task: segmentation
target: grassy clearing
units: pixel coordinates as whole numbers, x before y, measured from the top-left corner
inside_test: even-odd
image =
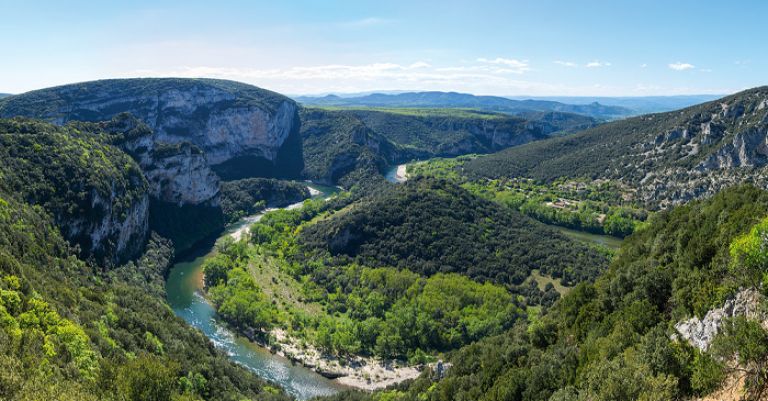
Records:
[[[539,289],[543,291],[548,283],[551,283],[559,294],[564,295],[568,293],[572,288],[561,284],[560,280],[550,277],[539,274],[541,273],[537,270],[533,270],[531,273],[531,278],[536,281]]]
[[[272,257],[261,253],[254,253],[250,259],[248,267],[249,272],[270,300],[271,298],[280,311],[287,312],[291,309],[298,310],[310,314],[319,314],[324,313],[322,306],[317,303],[307,303],[302,301],[302,284],[285,272],[281,271],[279,262]]]

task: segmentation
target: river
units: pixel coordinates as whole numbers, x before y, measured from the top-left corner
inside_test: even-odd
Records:
[[[272,381],[284,388],[289,394],[302,400],[321,395],[330,395],[347,388],[338,383],[328,379],[307,368],[293,363],[285,358],[274,354],[227,329],[224,323],[218,319],[214,308],[201,294],[203,282],[202,261],[216,253],[213,244],[209,243],[199,247],[188,257],[172,266],[166,282],[167,299],[174,312],[194,327],[200,330],[219,348],[223,350],[235,361],[253,371],[259,376]],[[247,217],[227,228],[220,238],[237,233],[242,233],[244,228],[258,220],[264,213]],[[326,197],[337,191],[338,188],[309,184],[314,197]],[[301,207],[301,202],[287,207],[289,208]]]
[[[615,250],[619,249],[623,241],[623,239],[617,237],[606,235],[594,234],[582,231],[579,231],[555,225],[547,224],[549,226],[559,231],[570,238],[578,241],[594,243],[605,246],[611,249]]]

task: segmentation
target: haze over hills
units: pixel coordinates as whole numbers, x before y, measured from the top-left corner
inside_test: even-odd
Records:
[[[588,104],[573,105],[553,101],[537,100],[514,100],[502,97],[492,96],[477,96],[469,94],[452,92],[433,92],[413,92],[393,94],[375,93],[358,97],[342,97],[334,95],[330,95],[323,97],[296,97],[297,101],[303,104],[315,106],[360,107],[396,107],[469,108],[513,114],[536,112],[560,112],[580,114],[599,119],[613,119],[627,116],[631,114],[631,110],[617,106],[606,106],[595,102]]]
[[[633,115],[671,111],[714,100],[722,97],[725,95],[677,95],[675,96],[645,96],[623,97],[561,96],[547,96],[543,97],[533,96],[509,96],[510,99],[521,100],[527,99],[553,101],[577,105],[590,104],[596,102],[605,105],[622,107],[631,110]]]
[[[641,96],[629,96],[625,97],[615,96],[493,96],[490,98],[503,98],[523,102],[527,101],[540,102],[557,102],[565,106],[543,103],[534,103],[533,108],[539,110],[548,106],[553,109],[587,115],[599,118],[605,117],[599,108],[593,109],[595,103],[604,106],[609,106],[618,108],[609,110],[615,114],[614,118],[626,117],[643,114],[671,111],[714,100],[725,96],[719,95],[701,94],[703,95]],[[404,95],[410,97],[421,92],[390,90],[392,91],[372,91],[356,93],[332,93],[317,95],[296,95],[290,96],[302,103],[313,105],[333,105],[341,107],[384,107],[388,103],[396,107],[419,107],[408,105],[409,100],[404,98],[399,100],[395,98],[389,99],[383,96],[397,96]],[[469,99],[456,99],[459,104],[471,104]],[[435,99],[433,106],[427,106],[428,101],[423,100],[424,107],[435,107],[439,100]],[[457,107],[481,107],[476,105],[484,103],[478,99],[474,106],[454,106]],[[591,106],[565,110],[570,106]],[[521,103],[519,107],[526,108],[525,103]]]

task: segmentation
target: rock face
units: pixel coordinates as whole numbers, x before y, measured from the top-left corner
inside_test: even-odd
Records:
[[[148,194],[134,204],[121,206],[130,208],[127,219],[116,221],[107,219],[96,226],[88,222],[68,221],[64,230],[87,248],[96,250],[102,243],[110,243],[105,249],[116,249],[120,255],[133,254],[131,247],[142,246],[150,227],[173,241],[177,251],[186,250],[198,240],[212,234],[223,225],[219,195],[219,177],[238,178],[251,176],[274,177],[299,177],[303,169],[303,159],[298,106],[291,100],[281,95],[249,85],[230,81],[202,79],[127,79],[88,82],[34,91],[0,100],[0,116],[10,117],[21,116],[43,119],[59,125],[69,124],[87,126],[84,122],[96,123],[111,135],[113,144],[132,156],[139,165],[146,181]],[[107,198],[94,198],[93,203],[108,209],[110,204]],[[148,220],[148,208],[153,209]]]
[[[751,319],[757,319],[764,320],[766,317],[759,310],[759,303],[762,297],[759,292],[753,289],[738,292],[735,297],[726,301],[723,307],[711,310],[701,319],[694,317],[690,319],[676,324],[675,328],[679,333],[681,338],[687,341],[693,346],[703,351],[708,349],[726,319],[740,316],[744,316]]]
[[[97,260],[108,264],[117,263],[141,252],[148,236],[149,199],[146,193],[124,211],[119,213],[112,208],[119,195],[113,192],[110,197],[103,197],[92,190],[91,197],[92,209],[104,211],[103,218],[96,220],[81,216],[70,217],[63,221],[58,222],[65,237],[74,240],[81,245],[85,245],[84,251],[89,255],[95,256]]]
[[[148,184],[138,163],[111,142],[112,137],[95,124],[83,124],[62,127],[31,120],[0,120],[0,173],[4,190],[15,194],[28,203],[42,207],[50,214],[66,239],[80,249],[80,255],[107,266],[118,264],[143,250],[149,229],[149,201]]]
[[[652,209],[664,208],[713,195],[723,188],[743,183],[751,183],[759,187],[768,188],[768,87],[760,87],[745,91],[714,101],[672,112],[645,115],[600,125],[576,134],[512,148],[486,158],[479,158],[464,167],[474,175],[490,178],[522,176],[544,181],[565,177],[615,180],[633,192],[633,199]]]
[[[121,113],[129,113],[148,125],[153,133],[152,141],[157,143],[193,145],[203,153],[204,159],[191,151],[180,151],[176,160],[165,160],[166,165],[175,168],[185,154],[192,155],[198,160],[183,162],[194,168],[204,163],[211,167],[242,157],[250,157],[263,161],[264,174],[254,173],[260,175],[298,176],[302,169],[301,158],[291,153],[301,154],[297,105],[291,100],[278,94],[248,85],[229,81],[202,79],[127,79],[88,82],[40,90],[3,99],[0,103],[0,117],[23,116],[45,119],[60,125],[72,121],[106,121]],[[167,197],[199,202],[202,195],[215,196],[215,192],[191,185],[189,180],[183,179],[173,185]],[[209,180],[208,173],[201,171],[192,175]],[[166,173],[157,176],[168,178]],[[181,193],[188,189],[191,193]]]
[[[638,193],[640,199],[650,204],[661,198],[660,207],[683,203],[693,199],[710,196],[725,187],[744,182],[753,182],[762,187],[768,187],[768,110],[765,106],[768,101],[768,90],[762,88],[742,95],[733,96],[711,104],[704,110],[662,133],[657,134],[653,141],[640,144],[634,148],[642,151],[634,155],[632,164],[640,171],[645,171]]]
[[[187,142],[171,144],[156,141],[152,131],[142,123],[128,114],[123,114],[114,118],[108,125],[111,131],[124,132],[130,132],[129,137],[120,143],[120,147],[133,157],[140,165],[149,184],[150,195],[154,198],[161,201],[181,205],[187,204],[194,205],[206,203],[212,206],[218,205],[219,179],[210,168],[205,155],[198,147]]]

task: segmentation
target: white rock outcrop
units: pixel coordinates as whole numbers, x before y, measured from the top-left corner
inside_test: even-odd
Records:
[[[741,290],[734,298],[727,300],[722,307],[710,310],[702,319],[695,317],[678,323],[674,326],[681,338],[687,341],[693,346],[703,351],[707,350],[718,333],[723,324],[726,319],[741,316],[753,319],[765,320],[765,316],[759,307],[762,296],[757,290],[753,289]]]

